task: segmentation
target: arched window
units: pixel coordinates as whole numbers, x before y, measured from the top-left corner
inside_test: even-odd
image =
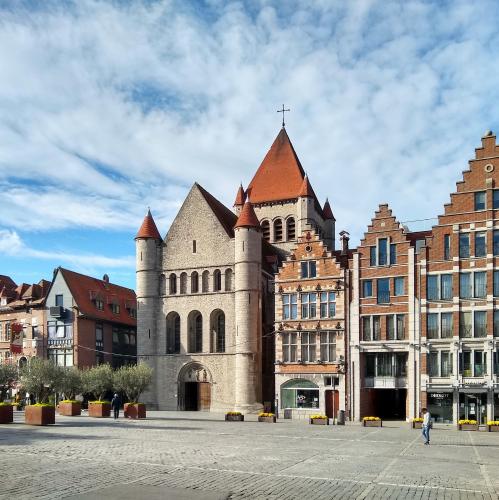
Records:
[[[195,270],[191,275],[191,293],[198,293],[199,291],[199,276],[197,272]]]
[[[289,217],[286,222],[287,230],[287,240],[294,240],[295,238],[295,220],[293,217]]]
[[[221,291],[222,287],[221,272],[218,268],[214,272],[213,277],[213,281],[214,285],[213,287],[214,291]]]
[[[279,242],[277,241],[282,241],[283,237],[283,231],[282,220],[277,218],[274,222],[274,241]]]
[[[167,354],[176,354],[180,353],[180,316],[175,312],[170,312],[166,318],[166,350]]]
[[[270,224],[268,220],[265,220],[261,222],[261,226],[263,235],[263,239],[267,241],[270,241]]]
[[[209,292],[209,270],[208,272],[207,270],[202,273],[202,292],[205,293]]]
[[[166,290],[166,276],[163,274],[161,274],[160,281],[160,287],[159,294],[162,295],[166,295],[167,291]]]
[[[187,273],[184,272],[180,274],[180,294],[186,294],[187,292]]]
[[[232,289],[232,285],[233,273],[232,269],[227,269],[225,272],[225,291],[231,291]]]
[[[177,292],[177,277],[175,273],[171,273],[169,277],[169,293],[172,294],[176,294]]]
[[[305,379],[293,379],[288,381],[281,386],[281,408],[314,408],[319,397],[319,389],[317,385],[310,381]]]
[[[195,353],[202,352],[202,314],[198,311],[190,311],[188,319],[189,324],[188,339],[188,349],[190,353]]]
[[[223,311],[216,309],[211,313],[210,322],[211,329],[210,342],[210,351],[213,352],[221,353],[225,352],[225,315]]]

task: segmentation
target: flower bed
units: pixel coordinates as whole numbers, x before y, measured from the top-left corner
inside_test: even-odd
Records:
[[[124,417],[132,419],[146,419],[146,405],[142,403],[124,403]]]
[[[111,409],[111,403],[108,401],[91,401],[88,405],[88,414],[90,417],[101,418],[105,418],[110,417]]]
[[[413,419],[412,420],[410,423],[411,428],[414,429],[422,429],[423,419],[418,417]]]
[[[271,413],[260,413],[258,417],[258,422],[275,423],[276,423],[276,418],[275,414]]]
[[[463,419],[458,421],[458,430],[463,431],[478,431],[479,427],[477,422],[478,421],[474,420]]]
[[[327,416],[321,415],[311,415],[309,419],[309,423],[313,425],[329,425],[329,420]]]
[[[59,415],[68,416],[77,416],[81,415],[81,403],[77,401],[73,400],[64,400],[59,403],[58,408]]]
[[[25,423],[29,425],[51,425],[55,424],[55,406],[47,404],[37,404],[26,406],[25,411]]]
[[[490,432],[499,432],[499,421],[488,421],[487,424],[487,431]]]
[[[225,421],[244,421],[244,415],[240,412],[227,412],[225,415]]]
[[[12,423],[13,421],[13,406],[9,403],[0,403],[0,424],[5,424]]]
[[[362,424],[365,427],[382,427],[382,420],[378,417],[370,416],[366,416],[368,417],[363,417]]]

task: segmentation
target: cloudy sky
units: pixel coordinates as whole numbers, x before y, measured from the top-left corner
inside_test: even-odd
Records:
[[[356,245],[379,203],[388,201],[401,222],[438,216],[485,130],[497,128],[499,117],[499,3],[495,1],[443,1],[335,0],[310,2],[279,1],[225,2],[216,0],[178,1],[5,0],[0,2],[0,272],[19,282],[49,278],[57,265],[100,277],[106,271],[114,282],[134,287],[134,236],[149,205],[163,235],[194,180],[231,207],[240,181],[246,186],[280,128],[279,105],[288,105],[287,131],[322,203],[328,195],[337,221],[337,230],[348,229]],[[433,221],[410,223],[414,230],[429,226]]]

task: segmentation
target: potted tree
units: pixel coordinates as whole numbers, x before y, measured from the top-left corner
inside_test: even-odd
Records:
[[[75,397],[83,391],[83,384],[82,375],[79,369],[75,367],[64,368],[63,371],[58,389],[64,396],[64,400],[60,401],[58,408],[59,415],[70,416],[76,416],[81,415],[81,402],[76,400]]]
[[[109,364],[103,364],[90,368],[83,372],[83,384],[86,392],[91,393],[99,399],[89,402],[88,407],[88,413],[90,417],[103,418],[110,416],[111,408],[111,402],[104,400],[105,394],[113,388],[113,371]]]
[[[21,384],[25,391],[29,393],[35,397],[36,403],[25,407],[25,423],[29,425],[46,425],[55,424],[55,406],[49,402],[49,398],[51,397],[58,386],[62,375],[62,368],[56,365],[52,361],[33,357],[30,361],[21,371]]]
[[[4,402],[9,390],[15,385],[18,375],[17,368],[15,365],[5,364],[0,364],[0,424],[13,423],[13,407],[11,403],[6,403]]]
[[[124,416],[133,419],[137,419],[146,418],[146,406],[138,401],[140,396],[148,387],[151,383],[152,379],[152,368],[143,362],[136,365],[125,365],[118,369],[114,374],[114,385],[116,389],[124,393],[129,401],[124,406]]]
[[[382,427],[382,421],[379,417],[373,416],[365,416],[367,417],[363,417],[362,423],[364,427]]]

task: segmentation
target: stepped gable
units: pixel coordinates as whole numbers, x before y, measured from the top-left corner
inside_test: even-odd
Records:
[[[242,184],[241,184],[238,190],[234,204],[234,206],[241,206],[245,203],[246,199],[246,194],[243,188]]]
[[[258,219],[256,215],[251,202],[246,201],[242,209],[237,222],[234,227],[237,228],[239,227],[256,228],[260,229],[260,224]]]
[[[136,239],[145,239],[149,238],[162,240],[162,239],[151,213],[149,209],[148,212],[144,219],[142,224],[135,238]]]
[[[284,126],[280,131],[255,174],[248,187],[247,193],[251,198],[252,203],[257,204],[266,202],[287,200],[296,198],[301,189],[305,173],[298,158],[287,133]]]
[[[237,221],[237,216],[230,210],[207,191],[201,186],[196,182],[195,185],[203,196],[213,212],[227,233],[231,238],[234,237],[234,233],[233,229]]]
[[[82,274],[62,268],[58,268],[70,290],[80,314],[81,315],[88,317],[135,326],[136,320],[130,316],[129,311],[130,305],[136,304],[136,296],[133,290]],[[117,314],[113,313],[110,306],[111,302],[119,303],[121,311]],[[96,296],[104,302],[104,310],[97,309],[95,302]]]

